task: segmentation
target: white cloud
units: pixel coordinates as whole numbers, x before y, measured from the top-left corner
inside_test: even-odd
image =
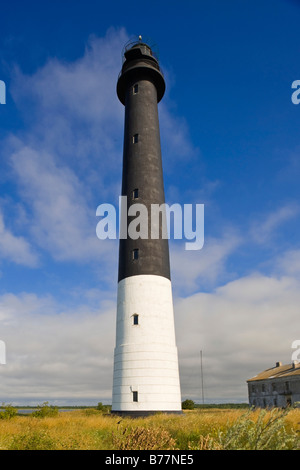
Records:
[[[299,321],[300,285],[295,279],[270,277],[255,274],[229,283],[208,294],[199,293],[185,299],[178,300],[175,305],[176,317],[177,343],[179,351],[183,395],[201,400],[200,363],[200,350],[203,350],[203,361],[205,392],[206,399],[212,401],[230,401],[235,398],[247,401],[247,390],[246,381],[257,373],[274,365],[276,361],[291,362],[291,344],[299,335],[297,328]]]
[[[293,340],[298,339],[297,326],[299,321],[300,283],[291,277],[262,276],[258,273],[227,283],[210,293],[198,293],[185,298],[176,298],[174,304],[182,392],[182,396],[201,401],[200,350],[203,351],[204,388],[206,401],[222,401],[247,400],[246,380],[262,370],[273,366],[276,361],[290,362],[292,352],[291,347]],[[6,342],[7,364],[0,367],[1,379],[1,395],[5,401],[40,403],[45,400],[67,403],[74,399],[83,403],[102,401],[110,402],[111,396],[116,305],[115,298],[104,292],[92,290],[80,293],[80,303],[76,297],[73,305],[57,301],[51,296],[38,296],[34,293],[8,294],[0,296],[1,340]]]
[[[15,82],[13,88],[13,96],[17,103],[18,107],[22,109],[25,117],[36,122],[40,118],[45,122],[55,125],[53,118],[73,119],[82,122],[87,121],[90,125],[101,124],[106,127],[97,129],[101,136],[105,136],[105,130],[114,123],[122,124],[122,116],[120,111],[123,107],[118,101],[116,94],[116,81],[122,65],[120,52],[128,38],[124,29],[117,30],[111,28],[103,39],[92,35],[89,39],[83,56],[71,62],[61,61],[55,58],[50,58],[44,66],[39,69],[32,75],[25,75],[17,68],[15,72]],[[28,116],[28,101],[35,106],[33,116]]]
[[[42,151],[38,152],[30,148],[23,146],[11,156],[12,165],[19,182],[23,199],[28,205],[32,214],[32,219],[30,231],[38,245],[51,253],[54,259],[63,260],[91,260],[100,252],[100,246],[95,234],[96,219],[95,214],[88,206],[85,196],[84,186],[73,171],[65,166],[55,164],[53,157],[48,153]]]
[[[5,225],[3,215],[0,210],[0,258],[8,260],[14,263],[22,265],[31,267],[35,267],[39,265],[38,255],[34,251],[31,246],[24,237],[14,235]]]
[[[250,232],[254,241],[258,243],[265,243],[269,242],[274,235],[276,230],[280,228],[282,225],[298,215],[299,213],[299,209],[298,205],[294,204],[290,204],[277,209],[266,216],[261,220],[256,222],[252,227]]]
[[[122,141],[123,133],[123,107],[118,101],[115,90],[116,81],[121,65],[121,50],[128,37],[124,30],[115,31],[111,29],[104,38],[90,38],[84,56],[71,63],[50,59],[46,65],[30,76],[24,75],[20,70],[16,70],[12,87],[13,95],[18,106],[23,112],[26,128],[18,137],[11,136],[6,142],[5,154],[10,155],[9,161],[13,172],[9,174],[17,185],[19,200],[25,210],[30,223],[27,228],[26,236],[39,247],[51,254],[56,261],[89,261],[101,257],[102,263],[109,254],[107,244],[101,243],[96,236],[96,207],[103,202],[116,202],[121,184]]]
[[[276,266],[280,271],[288,274],[289,275],[296,276],[300,274],[300,250],[294,249],[296,250],[290,250],[284,253],[278,258]]]
[[[182,244],[178,245],[170,244],[170,253],[172,280],[176,291],[178,291],[182,294],[197,291],[201,288],[215,285],[215,283],[219,282],[226,270],[226,263],[229,257],[237,248],[241,244],[241,239],[236,233],[229,231],[219,238],[205,238],[204,245],[202,249],[198,251],[185,251]]]
[[[115,302],[107,300],[102,309],[94,309],[85,304],[78,305],[74,308],[67,307],[57,303],[51,296],[39,297],[34,294],[24,294],[17,295],[7,294],[0,297],[1,339],[6,345],[6,365],[0,366],[1,380],[1,396],[8,400],[23,403],[30,399],[36,404],[48,399],[52,401],[73,399],[94,400],[95,404],[102,399],[110,400],[111,394],[112,371],[115,328]],[[102,293],[98,298],[101,306],[101,298]]]

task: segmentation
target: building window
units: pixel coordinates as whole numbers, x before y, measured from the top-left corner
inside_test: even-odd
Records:
[[[133,391],[133,402],[138,402],[138,392],[137,391]]]
[[[135,84],[133,87],[133,94],[137,94],[138,92],[138,84]]]
[[[262,392],[265,392],[265,384],[262,384]]]
[[[272,390],[273,392],[276,391],[276,384],[274,383],[272,383]]]
[[[138,143],[139,137],[138,133],[137,135],[136,133],[133,137],[133,142],[134,144]]]
[[[133,260],[137,260],[139,257],[139,249],[134,249],[132,252],[132,256]]]
[[[133,199],[138,199],[139,195],[139,191],[137,188],[133,190]]]
[[[138,325],[139,323],[139,316],[138,314],[134,314],[133,317],[133,325]]]

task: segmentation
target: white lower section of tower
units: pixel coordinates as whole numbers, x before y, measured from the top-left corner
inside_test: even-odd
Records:
[[[174,318],[171,282],[167,278],[154,275],[138,275],[122,279],[118,285],[117,319],[116,332],[116,344],[114,356],[114,367],[113,390],[112,411],[133,413],[138,412],[167,411],[181,412],[181,399],[178,364],[178,358],[175,340]]]

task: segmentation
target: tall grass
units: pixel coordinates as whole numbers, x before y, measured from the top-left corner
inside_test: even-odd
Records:
[[[300,409],[293,409],[288,411],[274,410],[265,410],[249,411],[233,409],[203,409],[184,412],[183,416],[159,414],[145,418],[132,419],[128,418],[124,419],[95,410],[79,410],[60,413],[55,416],[36,417],[31,415],[14,417],[0,420],[0,449],[23,450],[87,450],[91,449],[108,450],[167,450],[179,449],[186,450],[218,450],[259,449],[263,450],[300,449]]]

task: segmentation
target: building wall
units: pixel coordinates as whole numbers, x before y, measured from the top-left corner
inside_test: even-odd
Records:
[[[252,381],[248,382],[249,404],[253,406],[265,408],[266,407],[284,407],[292,405],[296,402],[300,401],[300,376],[292,377],[287,377],[275,378],[269,378],[265,380]]]

